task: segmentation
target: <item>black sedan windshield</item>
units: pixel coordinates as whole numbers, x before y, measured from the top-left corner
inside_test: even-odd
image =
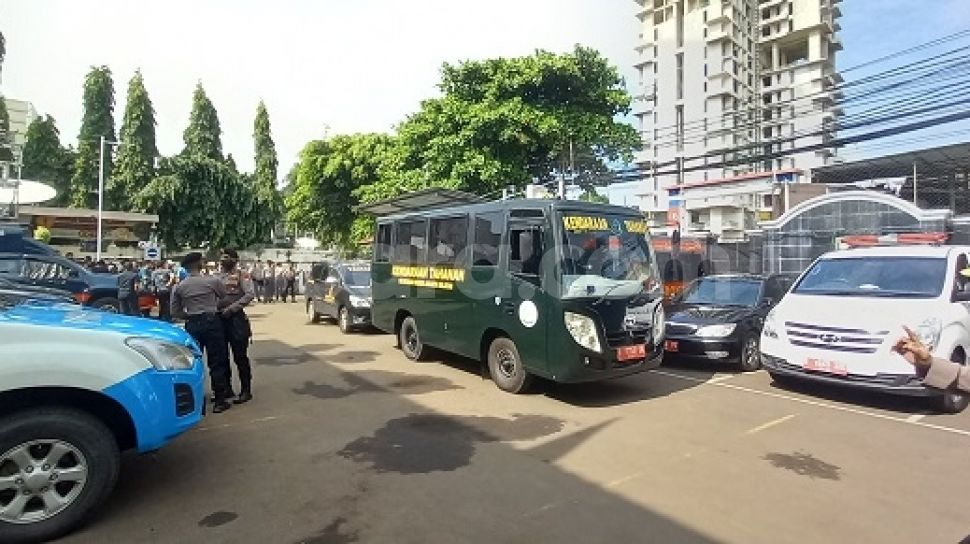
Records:
[[[693,304],[738,306],[754,306],[759,300],[762,287],[762,281],[756,279],[740,278],[703,278],[695,281],[685,290],[682,296],[682,302]]]
[[[369,269],[351,269],[344,272],[345,281],[348,285],[356,287],[367,287],[371,285],[371,273]]]

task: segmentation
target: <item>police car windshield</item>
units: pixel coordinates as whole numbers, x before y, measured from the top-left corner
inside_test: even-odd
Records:
[[[941,294],[945,281],[947,262],[945,258],[911,257],[854,257],[819,260],[805,275],[792,292],[796,294],[867,297],[935,298]]]
[[[562,295],[564,299],[588,297],[612,297],[616,298],[635,296],[658,285],[655,259],[646,237],[646,223],[640,218],[629,216],[565,212],[561,216],[564,236],[562,252]]]

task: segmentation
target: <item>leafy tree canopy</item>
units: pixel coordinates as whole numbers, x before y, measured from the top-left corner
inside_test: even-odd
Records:
[[[183,133],[184,149],[182,154],[190,156],[195,155],[223,161],[223,150],[221,140],[222,131],[216,109],[207,95],[200,81],[197,85],[193,94],[193,101],[189,124]]]
[[[10,146],[12,139],[9,132],[9,115],[4,98],[0,94],[0,160],[5,161],[12,161],[14,157]]]
[[[260,101],[257,107],[257,111],[254,123],[254,149],[255,169],[252,179],[257,212],[254,218],[258,238],[263,241],[268,241],[275,226],[283,214],[283,200],[277,188],[278,170],[278,159],[275,143],[272,137],[270,119],[264,103]]]
[[[60,141],[60,135],[54,117],[48,115],[35,118],[28,127],[23,154],[23,169],[22,174],[25,179],[37,180],[50,185],[58,192],[54,200],[47,204],[57,206],[63,206],[69,203],[71,178],[76,157],[72,150],[63,148]]]
[[[70,206],[93,208],[97,198],[96,193],[99,173],[100,139],[102,137],[109,141],[115,140],[114,117],[114,108],[115,104],[113,83],[111,71],[107,66],[91,67],[85,79],[83,91],[83,113],[81,127],[78,139],[78,151],[71,186]],[[113,148],[105,145],[104,156],[104,179],[108,180],[111,176],[113,159]]]
[[[390,177],[382,180],[382,187],[366,192],[365,201],[429,186],[441,186],[484,194],[497,192],[509,185],[521,187],[533,180],[548,181],[575,163],[578,182],[592,184],[597,174],[606,170],[606,161],[630,160],[639,143],[636,130],[616,118],[630,112],[631,98],[618,71],[594,50],[577,45],[572,53],[561,54],[539,51],[531,56],[466,62],[456,65],[444,64],[440,86],[443,96],[425,101],[420,111],[407,119],[399,128],[398,147],[391,158]]]
[[[159,234],[169,247],[207,247],[215,249],[226,247],[244,248],[257,241],[255,227],[245,219],[251,215],[255,204],[248,177],[234,172],[224,161],[198,155],[180,156],[160,161],[159,176],[135,195],[134,204],[138,209],[159,214]]]
[[[358,218],[355,209],[360,201],[361,195],[372,196],[372,191],[382,177],[394,147],[392,137],[382,134],[355,134],[337,136],[327,140],[315,140],[306,145],[301,154],[291,194],[286,197],[287,217],[291,224],[303,230],[313,231],[320,240],[346,247],[370,235],[368,220]]]
[[[139,190],[147,185],[155,176],[155,160],[158,155],[156,143],[156,122],[154,110],[140,71],[136,71],[129,83],[126,106],[120,135],[121,143],[118,154],[116,169],[107,190],[107,205],[108,209],[128,210],[132,208],[131,199]]]

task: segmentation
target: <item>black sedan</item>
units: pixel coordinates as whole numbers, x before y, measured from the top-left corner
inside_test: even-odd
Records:
[[[682,357],[738,364],[742,371],[753,371],[761,368],[760,337],[764,319],[769,311],[784,295],[796,277],[792,275],[718,275],[699,278],[687,286],[681,294],[674,298],[668,311],[666,330],[665,350],[668,358]]]
[[[324,317],[335,319],[341,331],[345,333],[357,328],[370,326],[372,297],[371,292],[371,272],[369,263],[348,262],[350,263],[322,263],[313,267],[312,276],[306,290],[307,312],[312,322],[317,323]]]

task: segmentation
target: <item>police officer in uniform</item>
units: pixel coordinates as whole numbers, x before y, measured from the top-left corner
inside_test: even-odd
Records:
[[[238,267],[238,253],[232,249],[224,249],[220,261],[221,271],[214,276],[224,284],[225,296],[220,300],[219,305],[225,338],[231,351],[232,358],[238,371],[241,386],[239,395],[233,403],[242,404],[252,400],[252,373],[247,351],[252,334],[250,323],[244,309],[256,298],[252,282]],[[231,367],[229,372],[231,388]]]
[[[228,401],[230,394],[230,379],[227,346],[219,310],[219,301],[226,297],[224,285],[218,278],[201,275],[202,253],[194,252],[185,256],[181,263],[189,275],[175,287],[171,295],[171,314],[186,321],[185,329],[196,341],[206,354],[213,394],[213,413],[220,413],[232,407]]]

